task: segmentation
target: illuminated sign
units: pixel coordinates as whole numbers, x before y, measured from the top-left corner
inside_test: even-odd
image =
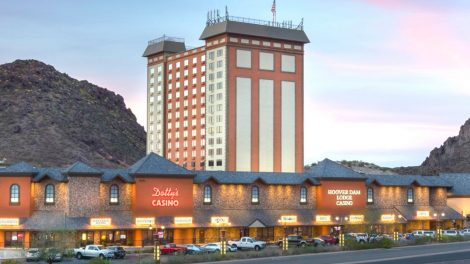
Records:
[[[381,216],[381,221],[394,221],[395,219],[395,215],[391,214],[384,214],[382,215]]]
[[[429,211],[417,211],[417,217],[429,217],[430,215]]]
[[[354,204],[353,200],[353,196],[360,196],[361,194],[361,190],[355,189],[329,189],[328,191],[327,189],[327,194],[336,200],[336,205],[339,206],[353,206]]]
[[[211,217],[211,223],[214,224],[229,224],[229,218],[227,217]]]
[[[90,221],[90,225],[93,226],[104,226],[111,225],[111,218],[91,218]]]
[[[297,222],[297,216],[293,215],[288,215],[284,216],[281,216],[280,222],[285,223],[293,223]]]
[[[316,215],[316,221],[319,222],[330,222],[331,220],[331,216],[329,215]]]
[[[135,220],[135,224],[138,225],[154,225],[155,223],[155,218],[136,218]]]
[[[193,218],[191,217],[175,217],[174,219],[174,223],[177,224],[192,224],[193,220]]]
[[[169,187],[161,189],[158,187],[153,187],[153,192],[152,197],[156,197],[152,200],[152,206],[157,207],[178,207],[180,202],[179,201],[178,196],[179,198],[179,193],[178,188],[174,187]]]
[[[350,222],[363,222],[364,220],[364,215],[350,215],[349,218]]]
[[[19,224],[19,219],[17,218],[0,218],[0,226],[18,226]]]

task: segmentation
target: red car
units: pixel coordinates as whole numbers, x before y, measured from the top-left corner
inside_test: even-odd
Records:
[[[180,254],[185,254],[187,249],[185,248],[187,247],[180,247],[173,243],[168,244],[163,246],[160,246],[161,253],[162,255],[171,254],[175,255]]]
[[[338,242],[337,238],[332,236],[326,235],[321,236],[319,237],[325,241],[325,244],[330,245],[336,245]]]

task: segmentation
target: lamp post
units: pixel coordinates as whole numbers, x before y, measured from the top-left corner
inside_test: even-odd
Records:
[[[288,246],[287,229],[287,223],[283,219],[279,219],[278,221],[283,227],[284,231],[284,235],[282,239],[282,249],[283,251],[287,251],[288,250]]]
[[[155,239],[155,237],[152,231],[153,231],[153,229],[152,225],[149,225],[149,230],[152,237],[152,239],[154,246],[154,259],[155,263],[160,263],[160,258],[161,254],[160,249],[160,244],[158,239]]]
[[[440,225],[440,217],[444,217],[445,215],[445,213],[441,212],[443,213],[434,213],[434,217],[436,218],[437,222],[436,228],[437,230],[437,239],[440,240],[442,239],[442,229]]]
[[[342,224],[343,226],[343,221],[348,221],[349,219],[348,217],[344,217],[336,216],[335,219],[337,223],[339,222],[338,230],[339,232],[339,245],[340,247],[344,247],[344,234]]]

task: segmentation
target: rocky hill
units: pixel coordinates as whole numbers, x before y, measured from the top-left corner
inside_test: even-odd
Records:
[[[10,164],[22,160],[41,166],[64,166],[78,160],[84,161],[94,166],[127,166],[145,155],[146,143],[146,135],[143,127],[137,123],[135,115],[126,106],[122,97],[110,91],[92,84],[86,81],[79,81],[57,71],[51,66],[35,60],[18,60],[12,63],[0,65],[0,160],[6,157],[6,162]]]

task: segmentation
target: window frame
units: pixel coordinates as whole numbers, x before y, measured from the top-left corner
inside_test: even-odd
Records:
[[[203,204],[206,205],[211,205],[212,203],[212,187],[209,185],[205,185],[203,191]],[[208,194],[208,197],[205,195]],[[206,199],[207,197],[207,201]]]
[[[306,186],[301,186],[300,189],[300,198],[299,203],[302,204],[307,204],[308,202],[308,190]],[[304,194],[303,192],[304,190]],[[305,197],[303,197],[304,195]],[[304,198],[304,200],[302,199]]]
[[[12,205],[20,205],[20,197],[21,199],[20,192],[20,185],[16,183],[14,183],[10,185],[10,187],[9,192],[10,190],[9,197],[9,204]],[[12,202],[13,194],[13,187],[17,187],[17,197],[14,197],[19,201],[15,202]]]
[[[258,56],[259,60],[258,65],[258,70],[263,71],[274,72],[275,70],[275,56],[274,52],[264,51],[259,51]],[[263,69],[261,66],[261,53],[267,54],[271,54],[272,56],[272,69]]]
[[[235,53],[236,57],[235,60],[235,64],[236,68],[241,69],[252,69],[253,67],[253,51],[250,49],[236,49]],[[239,55],[239,51],[242,52],[248,52],[250,54],[249,57],[250,59],[249,66],[245,66],[239,65],[238,61]]]
[[[44,189],[44,204],[47,205],[54,205],[55,203],[55,186],[52,184],[50,183],[46,185]],[[49,196],[48,189],[50,186],[52,189],[52,200],[50,203],[48,200]]]
[[[414,189],[411,187],[407,189],[406,195],[407,203],[410,204],[414,204]],[[411,195],[411,201],[410,198],[410,193]]]
[[[372,187],[368,187],[366,191],[366,203],[369,204],[374,204],[375,197],[374,196],[374,189]],[[370,198],[369,195],[369,190],[370,192]]]
[[[257,186],[252,186],[251,189],[251,204],[256,205],[260,204],[260,196],[259,198],[260,194],[259,187]],[[255,196],[256,193],[256,198]]]
[[[281,53],[280,63],[281,65],[280,69],[282,73],[289,73],[293,74],[297,73],[297,68],[296,64],[297,60],[296,55],[291,54],[287,54],[283,53],[282,55]],[[293,57],[294,59],[294,67],[293,71],[290,71],[286,69],[284,69],[283,57]]]
[[[116,184],[112,184],[109,188],[109,204],[112,205],[119,205],[120,201],[120,189],[118,185]],[[116,197],[113,197],[113,190],[116,190]],[[117,199],[117,201],[113,201],[113,198]]]

